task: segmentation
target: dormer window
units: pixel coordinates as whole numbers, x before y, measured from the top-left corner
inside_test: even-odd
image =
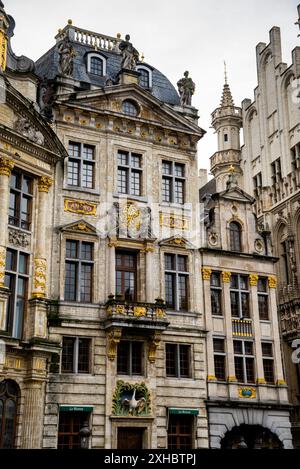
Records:
[[[229,227],[230,235],[230,250],[233,251],[237,252],[241,252],[242,248],[241,239],[241,227],[239,223],[235,222],[231,222]]]
[[[98,53],[89,53],[87,57],[87,69],[88,73],[93,74],[91,75],[101,76],[101,77],[106,75],[106,58],[100,54]]]
[[[137,105],[134,101],[129,100],[125,100],[122,105],[123,113],[129,116],[135,117],[138,116],[139,112],[139,109]]]
[[[144,88],[147,89],[153,88],[152,87],[152,72],[148,67],[141,65],[137,67],[137,70],[140,74],[139,81],[139,85]]]

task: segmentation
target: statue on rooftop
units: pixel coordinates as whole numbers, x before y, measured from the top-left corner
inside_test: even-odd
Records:
[[[187,70],[184,74],[184,78],[180,79],[177,84],[179,93],[180,95],[180,102],[182,106],[191,106],[192,95],[194,94],[195,90],[195,84],[191,78],[189,77],[189,73]]]
[[[139,58],[139,53],[134,47],[130,41],[130,35],[127,34],[125,37],[125,41],[121,41],[119,45],[119,50],[121,50],[122,54],[122,56],[121,69],[134,70],[136,69],[136,65]]]
[[[58,52],[60,57],[59,60],[59,68],[62,75],[68,76],[72,76],[73,72],[74,57],[76,56],[76,52],[68,38],[65,38],[60,44],[58,47]]]

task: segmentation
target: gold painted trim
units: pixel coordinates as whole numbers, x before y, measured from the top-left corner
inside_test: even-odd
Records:
[[[82,214],[90,216],[95,216],[97,211],[97,205],[89,202],[84,201],[76,200],[65,199],[64,204],[64,211],[78,214]],[[74,203],[75,207],[71,207]]]

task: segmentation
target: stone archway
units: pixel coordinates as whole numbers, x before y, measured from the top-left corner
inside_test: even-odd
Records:
[[[235,427],[231,430],[227,432],[225,436],[221,442],[221,449],[282,449],[283,447],[282,443],[277,436],[268,429],[258,425],[243,425]]]

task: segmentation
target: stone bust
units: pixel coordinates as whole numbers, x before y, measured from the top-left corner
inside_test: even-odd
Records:
[[[179,80],[177,84],[179,93],[180,95],[180,102],[182,106],[191,106],[192,96],[194,94],[195,90],[195,84],[191,78],[189,77],[189,73],[187,70],[184,74],[184,77]]]

